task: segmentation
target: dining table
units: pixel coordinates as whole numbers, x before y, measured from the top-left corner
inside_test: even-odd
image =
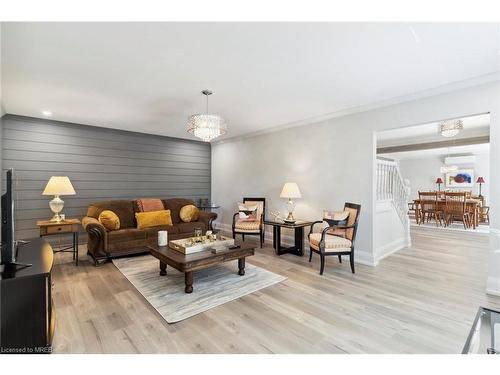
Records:
[[[474,230],[479,224],[479,216],[481,204],[481,201],[474,199],[468,198],[470,199],[466,199],[466,210],[474,215],[472,215],[473,220],[472,223]],[[415,218],[417,223],[420,224],[421,216],[421,212],[420,207],[421,199],[414,199],[413,202],[415,206]],[[446,204],[446,200],[442,198],[438,198],[437,201],[436,200],[438,209],[444,211]],[[429,202],[429,199],[424,202]]]

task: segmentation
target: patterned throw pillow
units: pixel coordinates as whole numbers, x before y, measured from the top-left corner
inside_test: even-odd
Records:
[[[243,203],[238,203],[239,213],[239,221],[256,221],[258,220],[257,216],[257,212],[258,206],[256,205],[247,205]]]

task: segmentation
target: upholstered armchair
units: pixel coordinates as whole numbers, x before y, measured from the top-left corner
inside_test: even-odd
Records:
[[[263,248],[264,238],[265,198],[243,198],[243,203],[247,205],[257,205],[257,221],[244,221],[238,220],[239,212],[237,212],[233,215],[232,226],[232,230],[233,238],[236,238],[237,233],[242,236],[242,240],[245,241],[245,235],[258,235],[260,239],[260,247]]]
[[[311,262],[313,253],[320,254],[320,275],[324,273],[325,259],[328,256],[337,255],[340,263],[342,263],[342,255],[349,255],[350,265],[352,273],[355,273],[354,258],[354,247],[361,205],[346,202],[344,206],[344,211],[350,212],[345,220],[345,224],[337,224],[331,225],[332,221],[326,219],[312,223],[308,237],[310,250],[309,262]],[[314,225],[326,223],[327,225],[323,227],[322,232],[314,232]]]

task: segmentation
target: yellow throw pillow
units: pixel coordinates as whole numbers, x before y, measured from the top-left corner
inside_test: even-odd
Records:
[[[190,222],[194,222],[198,220],[199,216],[199,211],[197,207],[193,205],[186,205],[181,208],[180,213],[179,215],[182,221],[187,223]]]
[[[159,210],[161,211],[137,212],[135,214],[137,224],[137,228],[140,229],[165,225],[172,225],[172,221],[170,213],[170,210]]]
[[[112,211],[108,210],[105,210],[100,213],[98,220],[108,231],[112,231],[120,229],[120,221],[118,216]]]

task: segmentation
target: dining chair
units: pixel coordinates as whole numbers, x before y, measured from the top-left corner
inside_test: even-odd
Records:
[[[489,224],[489,215],[490,207],[486,205],[486,200],[484,196],[482,195],[474,195],[470,198],[479,202],[476,206],[476,213],[478,220],[479,223],[485,223]]]
[[[411,216],[412,215],[413,215],[415,219],[415,221],[418,221],[417,216],[417,202],[413,201],[411,202],[407,202],[408,207],[408,211],[407,213],[410,218]]]
[[[479,216],[479,221],[485,223],[490,224],[490,220],[489,215],[490,207],[488,206],[481,206],[480,205],[478,214]]]
[[[438,203],[438,195],[436,191],[430,192],[419,192],[419,201],[421,216],[419,223],[424,223],[427,218],[427,223],[433,217],[437,225],[442,225],[443,211],[440,207]]]
[[[447,192],[445,195],[446,202],[445,203],[445,223],[447,226],[453,223],[454,220],[462,221],[465,230],[472,226],[472,220],[471,213],[467,208],[467,192]]]

